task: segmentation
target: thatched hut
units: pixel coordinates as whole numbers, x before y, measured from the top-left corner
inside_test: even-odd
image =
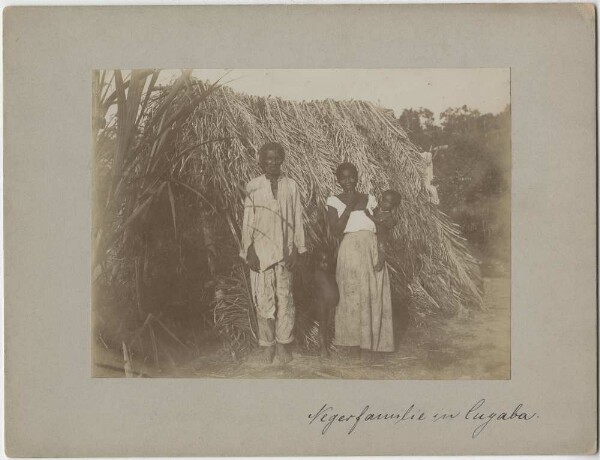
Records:
[[[106,136],[104,149],[135,151],[119,176],[112,173],[113,183],[97,200],[112,199],[125,188],[111,223],[98,224],[98,228],[108,225],[113,229],[125,228],[121,236],[112,239],[107,250],[114,260],[135,259],[135,264],[128,264],[128,279],[146,280],[148,240],[135,246],[135,235],[147,234],[158,218],[161,199],[163,203],[163,221],[171,223],[170,231],[174,231],[173,251],[179,251],[181,261],[187,257],[181,242],[187,232],[202,240],[205,267],[196,278],[197,295],[210,305],[212,325],[236,348],[252,345],[254,320],[245,269],[237,258],[244,184],[260,173],[255,152],[266,141],[279,141],[286,150],[285,172],[299,184],[304,206],[308,247],[337,245],[325,226],[325,197],[337,192],[334,170],[340,162],[349,161],[357,166],[360,178],[359,189],[377,195],[389,187],[399,191],[403,199],[397,212],[398,224],[394,231],[390,261],[393,291],[396,303],[406,307],[416,324],[423,324],[429,315],[449,315],[482,306],[477,262],[469,253],[458,227],[430,202],[423,184],[424,162],[417,149],[410,141],[391,111],[363,101],[332,101],[292,102],[273,97],[266,98],[239,94],[230,89],[188,79],[184,84],[178,81],[172,87],[155,89],[152,97],[144,98],[141,89],[135,102],[141,106],[130,119],[138,123],[129,140],[119,139],[119,128],[113,125],[115,134]],[[315,327],[310,314],[310,289],[306,288],[305,277],[300,274],[296,291],[300,314],[297,326],[304,345],[310,345]],[[126,103],[136,87],[131,83],[127,97],[122,90],[119,98]],[[133,286],[133,296],[140,302],[140,288]],[[114,160],[109,159],[107,169],[114,168]],[[124,105],[120,111],[124,118],[128,113]]]

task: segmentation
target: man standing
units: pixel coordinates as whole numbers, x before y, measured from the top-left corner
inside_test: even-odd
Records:
[[[295,310],[292,294],[292,271],[299,258],[299,254],[306,253],[303,224],[303,210],[297,185],[293,180],[281,174],[281,168],[285,155],[283,147],[277,143],[267,143],[261,147],[258,153],[259,162],[264,174],[247,183],[242,234],[242,245],[240,256],[249,264],[253,299],[257,310],[259,341],[261,349],[261,361],[268,363],[272,362],[276,349],[279,360],[284,364],[293,359],[288,346],[293,340],[293,331],[295,316]]]

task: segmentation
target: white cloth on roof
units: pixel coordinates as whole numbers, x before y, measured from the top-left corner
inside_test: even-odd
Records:
[[[437,205],[439,204],[439,200],[437,191],[437,187],[432,184],[434,177],[433,169],[432,152],[421,152],[422,157],[425,161],[426,166],[422,176],[424,181],[425,187],[429,195],[429,199],[432,203]]]
[[[376,228],[375,224],[371,218],[367,216],[365,210],[360,210],[356,211],[351,211],[344,233],[351,233],[366,230],[376,233]],[[326,204],[331,207],[337,210],[338,218],[344,212],[346,205],[336,196],[331,196],[327,198]],[[376,199],[373,195],[368,195],[368,199],[366,209],[368,211],[372,214],[378,204]]]

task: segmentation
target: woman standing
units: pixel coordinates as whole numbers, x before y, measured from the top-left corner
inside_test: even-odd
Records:
[[[335,346],[360,347],[364,356],[369,357],[371,351],[382,352],[394,351],[392,319],[391,291],[388,271],[385,265],[377,272],[375,268],[379,258],[375,223],[372,218],[374,209],[378,206],[375,197],[357,192],[358,172],[352,163],[343,163],[336,169],[336,177],[343,192],[336,196],[331,196],[327,199],[329,227],[335,235],[342,237],[338,255],[336,274],[340,297],[335,316]]]

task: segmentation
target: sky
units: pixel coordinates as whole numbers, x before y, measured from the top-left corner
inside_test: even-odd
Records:
[[[393,110],[399,116],[403,109],[424,107],[430,109],[438,117],[441,112],[450,107],[458,107],[466,105],[483,113],[499,113],[510,103],[510,68],[463,68],[461,69],[279,69],[257,70],[252,69],[226,70],[193,70],[193,76],[205,80],[214,81],[222,77],[222,82],[237,91],[260,96],[278,96],[285,99],[300,101],[305,100],[321,100],[331,98],[341,100],[366,100]],[[163,70],[159,81],[166,82],[180,74],[181,70]]]

